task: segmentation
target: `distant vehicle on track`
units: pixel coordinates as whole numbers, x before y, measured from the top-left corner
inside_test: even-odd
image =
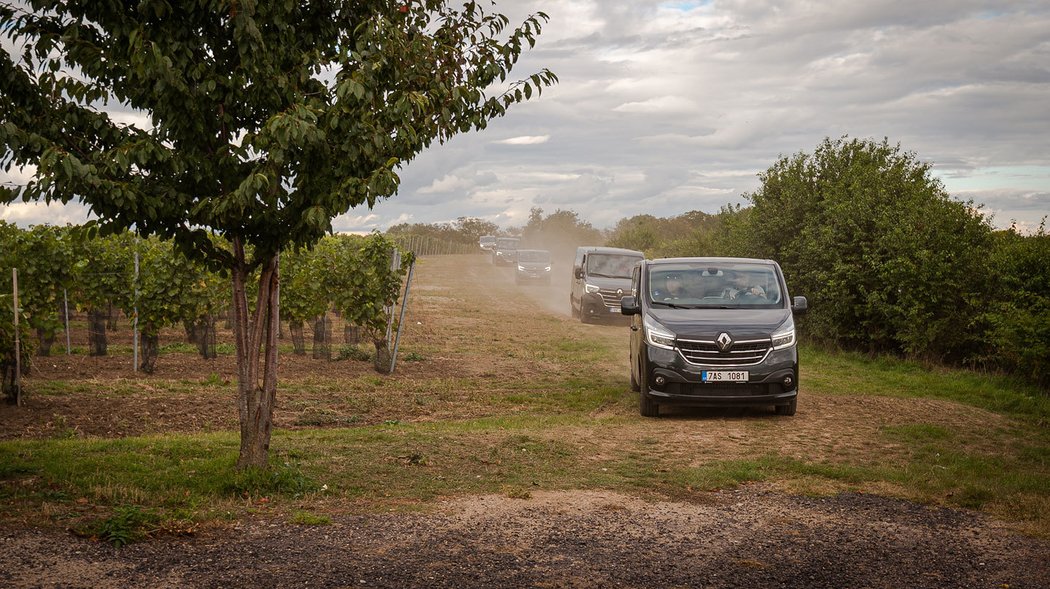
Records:
[[[496,244],[496,236],[481,236],[479,239],[479,247],[483,250],[487,252],[491,252],[495,248]]]
[[[631,271],[636,264],[645,258],[642,252],[628,249],[592,246],[577,247],[572,273],[572,285],[570,295],[570,308],[572,316],[578,318],[585,323],[592,321],[609,320],[620,318],[620,300],[624,295],[631,294]]]
[[[547,250],[522,249],[517,251],[517,262],[515,276],[516,282],[520,284],[532,282],[541,282],[549,285],[551,281],[551,253]]]
[[[493,264],[498,265],[509,265],[515,263],[517,249],[520,242],[520,238],[514,237],[497,237],[495,246],[491,251]]]

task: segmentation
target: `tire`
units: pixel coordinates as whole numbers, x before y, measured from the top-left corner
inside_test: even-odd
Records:
[[[658,417],[659,411],[659,405],[649,397],[648,393],[649,389],[649,364],[645,350],[643,349],[639,361],[639,411],[641,416],[646,417]]]
[[[776,405],[774,408],[775,414],[779,415],[788,416],[793,416],[796,414],[797,404],[797,396],[785,405]]]
[[[633,364],[632,362],[632,367],[630,371],[630,382],[631,390],[635,392],[641,392],[641,386],[636,377]]]

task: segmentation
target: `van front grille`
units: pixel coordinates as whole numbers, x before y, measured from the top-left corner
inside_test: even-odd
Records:
[[[599,294],[607,307],[619,307],[621,302],[622,297],[630,294],[630,292],[621,290],[620,291],[609,289],[600,289]]]
[[[771,347],[771,340],[767,338],[759,340],[735,341],[726,352],[720,351],[718,345],[715,341],[677,339],[676,347],[685,360],[693,364],[716,366],[744,366],[758,364],[764,360]]]

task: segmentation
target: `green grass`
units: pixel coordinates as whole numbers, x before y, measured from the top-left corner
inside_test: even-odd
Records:
[[[902,398],[932,398],[948,400],[1035,422],[1045,426],[1050,424],[1050,395],[1011,377],[926,366],[917,362],[884,357],[873,358],[858,353],[828,352],[812,347],[805,347],[800,351],[802,371],[801,380],[804,390],[833,395],[864,394]]]
[[[236,388],[235,383],[227,382],[215,372],[196,379],[161,380],[151,378],[147,375],[141,374],[133,378],[112,379],[101,383],[97,380],[64,381],[60,380],[34,381],[31,395],[51,396],[76,395],[111,396],[116,397],[142,394],[145,389],[152,395],[217,394],[223,394]]]
[[[636,397],[628,391],[624,375],[590,367],[498,381],[485,378],[392,379],[371,375],[337,381],[316,376],[282,384],[286,409],[300,411],[296,426],[314,429],[276,430],[269,471],[234,471],[239,444],[236,432],[95,439],[56,435],[52,439],[0,441],[0,512],[19,518],[63,525],[118,545],[194,522],[238,517],[248,512],[270,510],[299,525],[323,525],[331,521],[325,506],[334,501],[358,509],[415,509],[441,497],[492,492],[523,499],[540,489],[607,489],[644,496],[692,500],[707,492],[762,480],[799,493],[880,492],[926,503],[982,510],[1050,537],[1050,433],[1046,397],[1006,379],[963,372],[931,370],[918,364],[804,349],[803,395],[838,397],[861,395],[945,399],[998,414],[987,426],[945,427],[933,416],[919,414],[877,429],[866,454],[809,458],[764,447],[751,455],[701,459],[667,446],[658,432],[720,426],[719,418],[689,416],[645,421],[636,415]],[[195,380],[149,381],[152,394],[227,394],[232,386],[213,374]],[[99,383],[42,383],[33,394],[135,394],[145,381],[123,379],[105,383],[105,391],[92,391]],[[600,360],[615,352],[601,343],[571,342],[544,349],[538,342],[522,352],[561,361],[578,354]],[[765,440],[790,429],[790,419],[740,418],[730,423],[750,439]],[[417,421],[410,417],[455,403],[464,404],[461,418]],[[579,430],[608,441],[598,459],[592,447],[574,440]],[[338,411],[323,404],[334,398],[344,403]]]

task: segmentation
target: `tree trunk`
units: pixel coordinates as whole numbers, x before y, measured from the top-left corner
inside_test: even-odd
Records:
[[[324,314],[315,319],[314,326],[313,355],[313,359],[322,359],[331,360],[331,323]]]
[[[7,355],[0,357],[0,388],[8,404],[15,405],[17,402],[17,396],[15,386],[15,372],[16,366],[14,360],[13,350],[9,358]]]
[[[93,308],[88,311],[88,335],[90,351],[90,356],[107,356],[106,322],[108,313],[100,309]]]
[[[194,344],[197,348],[200,355],[203,359],[211,359],[217,357],[216,345],[216,321],[214,316],[207,315],[202,317],[198,317],[195,321],[186,320],[183,322],[188,342]]]
[[[194,345],[198,345],[198,338],[196,329],[196,325],[192,320],[184,319],[183,324],[185,334],[186,342]]]
[[[298,355],[305,355],[305,344],[304,325],[302,321],[292,320],[294,321],[289,321],[289,330],[292,340],[294,353]]]
[[[376,352],[373,361],[374,369],[381,374],[390,374],[392,354],[387,341],[384,339],[374,339],[373,342]]]
[[[55,331],[41,327],[36,328],[38,340],[37,356],[46,357],[50,356],[51,348],[55,340]]]
[[[217,319],[212,315],[207,315],[198,322],[198,327],[199,349],[203,358],[208,359],[213,359],[217,358]]]
[[[118,320],[120,311],[111,303],[109,302],[106,323],[107,330],[116,331],[118,328]]]
[[[154,372],[159,350],[159,335],[155,334],[150,335],[140,332],[141,346],[141,355],[139,369],[146,374],[151,374]]]
[[[354,345],[358,344],[362,341],[361,328],[355,325],[348,324],[344,326],[344,344]]]
[[[234,320],[233,329],[236,346],[238,374],[238,405],[241,439],[237,468],[267,468],[272,428],[277,379],[277,326],[279,315],[277,295],[278,275],[278,260],[276,254],[265,261],[260,274],[259,290],[254,312],[250,317],[245,284],[251,273],[245,259],[244,244],[239,238],[233,238],[234,260],[232,271]]]

